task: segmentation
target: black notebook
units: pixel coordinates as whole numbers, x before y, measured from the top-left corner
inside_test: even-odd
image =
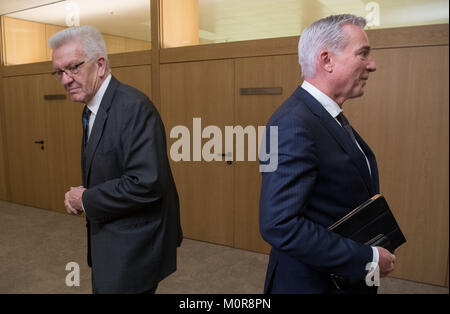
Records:
[[[379,246],[388,250],[392,253],[401,245],[406,242],[405,238],[383,195],[377,194],[362,204],[345,216],[333,224],[328,229],[333,231],[344,237],[349,238],[357,242],[373,246]]]

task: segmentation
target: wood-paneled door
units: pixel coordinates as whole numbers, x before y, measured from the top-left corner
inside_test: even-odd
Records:
[[[45,100],[43,95],[66,95],[60,84],[48,74],[41,75],[21,76],[5,78],[4,83],[6,145],[9,157],[7,163],[9,174],[10,201],[26,205],[60,211],[64,211],[64,193],[71,186],[81,185],[80,164],[81,124],[81,106],[73,103],[69,100]]]
[[[4,85],[3,89],[5,104],[5,115],[6,145],[9,157],[7,166],[9,173],[8,183],[10,190],[10,201],[13,202],[43,208],[51,208],[49,182],[49,171],[45,147],[47,140],[45,128],[47,121],[44,109],[41,102],[38,101],[38,88],[39,76],[25,76],[23,77],[17,77],[7,78],[3,80]],[[35,143],[43,141],[43,144]]]
[[[194,156],[197,152],[193,151],[194,141],[200,140],[193,128],[193,118],[200,118],[202,131],[206,126],[214,125],[224,132],[224,126],[233,126],[234,82],[234,60],[230,60],[161,64],[161,110],[166,129],[169,154],[172,143],[177,141],[179,137],[170,139],[170,131],[177,126],[185,126],[190,132],[190,161],[183,161],[175,162],[171,159],[171,165],[180,199],[181,219],[184,235],[188,238],[196,239],[231,246],[233,246],[234,201],[233,192],[233,165],[229,165],[226,161],[214,161],[208,162]],[[202,147],[209,139],[201,139]],[[202,161],[193,161],[194,157]]]
[[[242,58],[236,60],[236,88],[235,119],[237,125],[258,127],[266,125],[270,117],[286,98],[288,98],[300,83],[300,69],[296,55],[277,56]],[[263,240],[259,231],[259,200],[261,185],[261,175],[258,161],[235,162],[235,221],[235,247],[260,252],[269,252],[271,246]],[[263,87],[282,87],[282,94],[276,95],[240,95],[240,88],[260,88]],[[249,149],[246,142],[246,151]]]
[[[38,99],[45,111],[46,119],[45,131],[46,137],[46,143],[45,147],[47,158],[49,173],[49,183],[51,206],[50,208],[57,211],[66,212],[64,205],[64,195],[71,187],[81,185],[81,148],[82,128],[81,117],[84,104],[71,102],[69,95],[65,99],[47,100],[43,97],[55,95],[61,96],[66,95],[66,93],[59,81],[55,80],[50,74],[39,75],[38,90]]]

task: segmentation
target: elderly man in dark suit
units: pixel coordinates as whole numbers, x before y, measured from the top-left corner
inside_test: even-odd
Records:
[[[265,293],[376,293],[376,287],[367,285],[366,276],[372,276],[373,272],[368,272],[368,265],[378,265],[381,276],[385,276],[394,269],[395,256],[385,249],[362,244],[329,231],[327,227],[380,191],[377,166],[373,152],[343,116],[342,106],[347,99],[362,96],[369,74],[377,69],[370,53],[371,48],[364,30],[366,20],[352,15],[336,15],[319,20],[304,30],[299,42],[299,56],[304,82],[276,111],[267,124],[278,128],[278,167],[275,172],[263,172],[260,205],[260,228],[263,238],[272,246],[266,278]],[[344,278],[337,282],[331,278],[331,273]],[[267,138],[271,135],[268,127]]]
[[[65,205],[68,213],[77,215],[85,211],[87,220],[88,234],[88,263],[92,268],[92,284],[94,293],[154,293],[161,280],[176,270],[176,248],[180,245],[182,238],[179,213],[179,200],[167,156],[164,125],[157,110],[145,95],[132,87],[120,83],[110,73],[105,44],[99,31],[89,26],[66,28],[48,40],[53,51],[52,58],[56,75],[73,101],[84,103],[82,153],[82,186],[72,188],[65,194]]]

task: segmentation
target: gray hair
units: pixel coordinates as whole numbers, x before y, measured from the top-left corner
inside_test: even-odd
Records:
[[[356,16],[351,14],[343,14],[341,15],[332,15],[321,19],[315,22],[305,29],[301,35],[298,46],[298,50],[299,64],[301,65],[303,78],[310,78],[315,76],[316,72],[316,63],[317,57],[321,50],[325,49],[329,49],[336,53],[341,52],[346,46],[348,42],[348,38],[346,34],[341,28],[346,24],[350,24],[358,26],[362,28],[366,27],[366,22],[365,18]]]
[[[57,33],[50,38],[48,42],[51,49],[56,49],[66,44],[74,41],[79,40],[86,55],[89,59],[91,61],[101,56],[105,58],[107,70],[110,69],[105,42],[99,30],[91,26],[84,25],[86,26],[78,26],[67,28]]]

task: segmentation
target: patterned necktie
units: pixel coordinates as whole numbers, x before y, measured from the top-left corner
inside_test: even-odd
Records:
[[[343,113],[342,111],[336,118],[340,123],[345,130],[350,136],[353,141],[357,146],[359,150],[363,155],[367,163],[368,168],[370,176],[372,176],[371,167],[370,169],[370,164],[366,155],[358,143],[356,139],[351,126],[346,118]]]
[[[352,128],[349,123],[345,116],[344,115],[342,111],[336,118],[340,123],[345,130],[350,136],[355,143],[357,144],[357,141],[352,130]]]
[[[85,147],[88,141],[89,123],[91,112],[90,110],[86,105],[83,112],[82,121],[83,127],[84,143]]]

